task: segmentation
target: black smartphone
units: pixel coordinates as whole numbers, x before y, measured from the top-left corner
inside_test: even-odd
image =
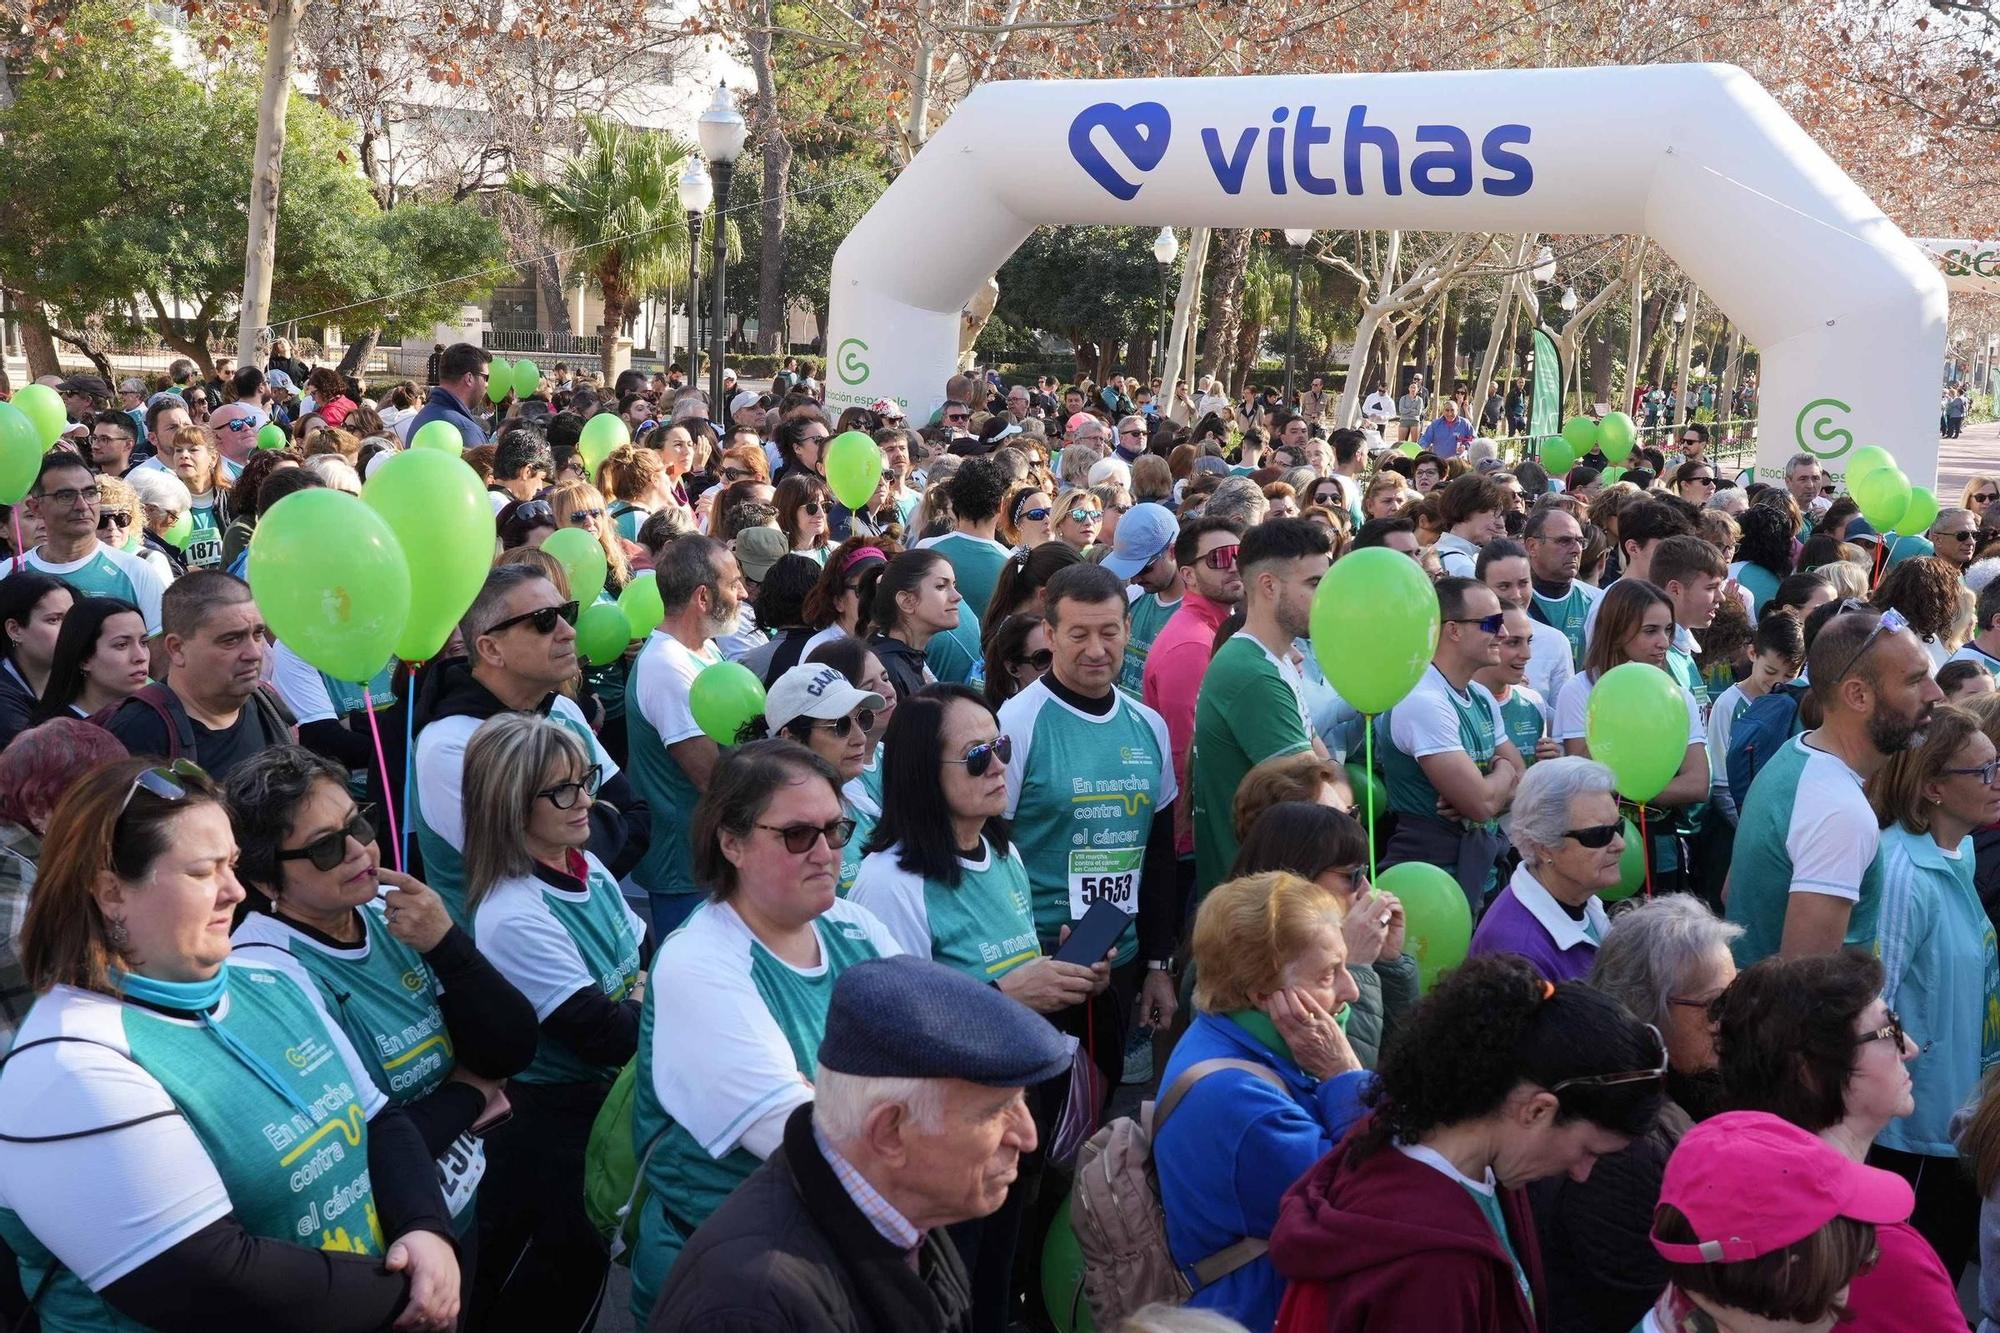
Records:
[[[1106,900],[1095,901],[1083,917],[1072,924],[1071,933],[1054,955],[1055,960],[1088,967],[1104,960],[1133,917]]]

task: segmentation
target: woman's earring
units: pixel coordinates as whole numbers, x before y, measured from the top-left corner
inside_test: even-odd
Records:
[[[113,952],[123,955],[129,948],[130,944],[129,932],[123,921],[118,918],[106,916],[104,920],[104,932],[107,944]]]

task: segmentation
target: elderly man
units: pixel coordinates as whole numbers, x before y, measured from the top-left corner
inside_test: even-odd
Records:
[[[1949,507],[1941,510],[1926,535],[1937,555],[1962,571],[1972,563],[1979,541],[1980,519],[1966,508]]]
[[[1035,1012],[947,966],[907,955],[864,961],[845,970],[833,988],[810,1101],[791,1113],[781,1146],[693,1233],[672,1270],[650,1322],[651,1333],[729,1333],[782,1329],[897,1333],[956,1332],[973,1327],[973,1291],[964,1265],[943,1227],[993,1215],[1006,1201],[1023,1157],[1038,1144],[1024,1090],[1069,1069],[1068,1044]]]
[[[1812,501],[1819,496],[1823,480],[1823,474],[1818,458],[1811,453],[1801,452],[1790,457],[1785,466],[1785,484],[1794,501],[1802,512],[1808,511]]]

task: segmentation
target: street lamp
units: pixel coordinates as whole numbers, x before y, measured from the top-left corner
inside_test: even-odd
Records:
[[[719,421],[726,432],[729,420],[727,405],[722,402],[726,311],[724,218],[728,208],[730,181],[733,167],[744,146],[747,127],[725,82],[719,82],[712,103],[697,121],[697,137],[704,157],[713,169],[716,210],[711,247],[712,291],[710,314],[710,417]]]
[[[1155,357],[1155,374],[1164,375],[1166,345],[1170,332],[1168,300],[1168,288],[1170,272],[1179,254],[1179,244],[1177,236],[1171,227],[1162,227],[1152,246],[1152,252],[1159,265],[1161,290],[1159,326]],[[1162,385],[1162,389],[1171,404],[1171,386]]]
[[[1287,405],[1294,404],[1294,377],[1297,323],[1297,310],[1300,280],[1300,267],[1305,247],[1311,242],[1314,233],[1309,229],[1285,229],[1283,233],[1286,242],[1291,248],[1293,257],[1290,290],[1290,307],[1283,392],[1283,399]]]
[[[1566,286],[1561,295],[1559,303],[1561,309],[1566,313],[1573,313],[1578,307],[1578,297],[1573,286]]]
[[[1537,250],[1534,266],[1531,272],[1535,281],[1544,284],[1552,282],[1556,275],[1556,266],[1553,251],[1549,246],[1543,245]]]
[[[699,263],[701,218],[712,202],[712,183],[700,158],[691,154],[678,183],[678,198],[687,218],[689,255],[689,279],[687,293],[687,386],[692,389],[699,384],[699,337],[697,325],[699,302]],[[710,413],[713,418],[714,409],[711,404]]]
[[[1678,325],[1686,323],[1688,312],[1685,301],[1679,301],[1672,314],[1672,321]]]

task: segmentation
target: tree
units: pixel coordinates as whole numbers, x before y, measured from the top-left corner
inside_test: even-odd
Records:
[[[1159,266],[1151,251],[1153,233],[1141,227],[1039,227],[1000,270],[997,318],[1006,324],[1056,333],[1070,342],[1079,373],[1101,379],[1117,368],[1114,360],[1121,340],[1156,325],[1160,317]]]

